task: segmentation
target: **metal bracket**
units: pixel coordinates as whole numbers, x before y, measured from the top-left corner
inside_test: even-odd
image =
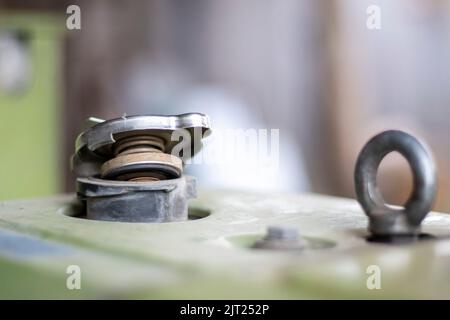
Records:
[[[72,168],[77,176],[77,196],[86,204],[86,214],[88,219],[130,222],[159,222],[182,221],[188,219],[188,200],[196,196],[195,178],[182,175],[183,163],[179,156],[170,154],[180,142],[191,151],[188,155],[183,154],[184,159],[197,153],[202,147],[201,139],[209,134],[209,118],[205,115],[197,113],[190,113],[176,116],[133,116],[104,121],[99,120],[90,128],[78,136],[76,143],[76,151],[72,159]],[[181,142],[172,136],[179,130],[184,130],[177,137],[183,137]]]
[[[194,156],[202,147],[202,139],[210,134],[210,122],[208,116],[200,113],[186,113],[186,114],[166,116],[153,115],[141,116],[125,116],[120,118],[99,122],[79,135],[75,144],[75,153],[71,160],[71,166],[77,177],[86,177],[100,174],[100,168],[103,163],[114,156],[113,147],[117,140],[133,134],[147,134],[161,139],[164,143],[164,148],[166,153],[171,153],[173,149],[180,141],[172,139],[174,133],[180,132],[185,130],[189,135],[189,141],[181,141],[192,147],[189,156]],[[183,155],[185,161],[188,155]]]

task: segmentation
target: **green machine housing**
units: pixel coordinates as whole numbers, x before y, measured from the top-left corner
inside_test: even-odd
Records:
[[[198,198],[190,202],[190,220],[181,222],[157,223],[133,223],[89,220],[84,217],[83,209],[72,195],[30,200],[0,202],[0,298],[58,298],[81,298],[222,299],[267,299],[354,298],[358,299],[423,298],[450,299],[450,239],[450,214],[429,213],[423,224],[423,231],[435,237],[413,243],[400,245],[367,242],[367,218],[355,200],[307,194],[301,195],[248,193],[227,191],[200,190]],[[263,238],[269,225],[288,225],[296,228],[307,245],[303,250],[265,250],[252,248],[257,240]],[[71,280],[73,265],[80,270],[80,289],[70,289],[66,282]],[[373,287],[374,265],[379,271],[380,278],[379,287]]]

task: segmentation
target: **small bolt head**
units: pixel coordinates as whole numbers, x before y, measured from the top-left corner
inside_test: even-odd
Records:
[[[252,247],[258,249],[283,250],[302,250],[307,247],[306,241],[300,237],[297,229],[292,227],[280,226],[269,226],[266,235],[263,239],[257,241]]]
[[[289,241],[298,240],[299,238],[299,234],[297,229],[292,227],[278,226],[269,226],[268,229],[266,239],[269,240],[285,240]]]

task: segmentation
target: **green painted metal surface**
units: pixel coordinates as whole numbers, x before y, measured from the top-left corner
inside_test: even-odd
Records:
[[[81,210],[74,200],[74,195],[23,201],[0,202],[0,298],[180,298],[269,299],[352,298],[360,299],[397,298],[450,298],[450,240],[444,238],[450,234],[450,214],[430,213],[424,222],[424,231],[438,237],[407,245],[391,245],[370,243],[365,240],[367,219],[355,200],[313,195],[281,195],[203,190],[197,199],[191,202],[190,212],[204,218],[181,222],[156,224],[91,221],[76,216]],[[297,227],[314,248],[295,252],[257,250],[250,248],[252,243],[262,237],[268,225],[287,225]],[[68,290],[66,286],[68,265],[78,265],[81,269],[81,290]],[[366,283],[368,278],[367,269],[369,265],[378,265],[381,271],[381,290],[368,290]],[[5,239],[16,239],[14,248]],[[27,244],[35,249],[26,251]]]
[[[26,88],[18,94],[12,94],[0,90],[0,199],[6,199],[49,195],[57,193],[60,189],[60,178],[58,174],[60,147],[60,100],[62,89],[60,79],[60,33],[62,21],[50,15],[13,14],[6,12],[0,12],[0,32],[19,32],[26,37],[26,46],[31,62],[31,78]]]

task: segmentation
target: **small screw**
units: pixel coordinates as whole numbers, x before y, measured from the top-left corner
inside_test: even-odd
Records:
[[[301,238],[297,229],[292,227],[280,226],[269,226],[267,230],[266,236],[262,239],[256,242],[253,247],[261,249],[284,250],[295,250],[304,249],[307,245],[306,241]]]
[[[95,125],[100,123],[105,122],[105,120],[95,117],[88,117],[90,118],[86,119],[86,122],[89,127],[91,127]]]

